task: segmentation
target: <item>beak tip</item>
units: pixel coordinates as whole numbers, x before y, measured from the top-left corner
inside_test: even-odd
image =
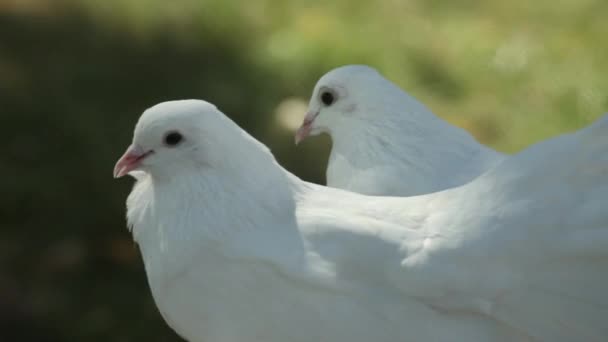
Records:
[[[303,124],[296,132],[294,139],[295,145],[298,146],[301,142],[307,138],[310,132],[310,126],[306,124]]]
[[[116,179],[120,178],[124,176],[124,167],[122,167],[118,169],[115,168],[113,172],[113,178]]]
[[[130,172],[137,169],[140,165],[143,159],[153,151],[144,152],[142,148],[136,145],[132,145],[128,147],[126,152],[121,157],[115,165],[113,171],[113,178],[117,179],[122,177],[126,175]]]
[[[310,135],[313,129],[313,124],[315,119],[318,115],[318,111],[316,112],[309,111],[307,112],[303,121],[301,125],[298,129],[295,134],[295,145],[298,145]]]

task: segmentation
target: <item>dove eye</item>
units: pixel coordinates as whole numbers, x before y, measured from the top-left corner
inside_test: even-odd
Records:
[[[165,145],[169,146],[170,147],[174,147],[178,145],[183,139],[183,135],[178,132],[173,131],[165,135],[164,140]]]
[[[329,91],[326,90],[321,93],[321,100],[324,105],[328,106],[332,105],[335,101],[335,97],[333,93]]]

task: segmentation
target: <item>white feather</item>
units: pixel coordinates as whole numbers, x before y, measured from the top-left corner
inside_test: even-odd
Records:
[[[188,341],[238,342],[331,341],[339,342],[452,341],[584,341],[606,340],[608,323],[608,211],[603,207],[608,193],[608,118],[582,131],[542,143],[497,165],[481,177],[462,187],[418,197],[403,198],[366,196],[306,183],[281,168],[266,149],[213,107],[201,101],[176,101],[155,106],[142,115],[133,142],[155,151],[143,169],[148,175],[139,179],[128,200],[128,218],[141,250],[153,296],[166,322]],[[163,129],[183,130],[187,143],[172,149],[162,148]]]
[[[309,105],[309,112],[318,113],[312,124],[312,135],[325,132],[331,136],[332,147],[327,170],[327,185],[368,195],[409,196],[435,192],[467,183],[503,159],[504,155],[478,143],[469,133],[444,121],[432,113],[428,108],[370,67],[358,65],[350,65],[331,70],[316,83]],[[321,93],[330,91],[335,95],[336,101],[328,106],[321,101]]]

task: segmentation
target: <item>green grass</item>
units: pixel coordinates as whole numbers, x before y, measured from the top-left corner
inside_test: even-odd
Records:
[[[280,69],[280,73],[293,85],[294,95],[306,99],[311,91],[300,86],[310,83],[311,69],[319,74],[335,66],[353,63],[371,64],[429,106],[439,115],[469,130],[484,142],[505,151],[516,151],[538,140],[585,125],[608,109],[608,44],[603,44],[608,33],[608,22],[603,14],[608,12],[608,2],[598,0],[526,1],[390,1],[374,2],[357,0],[317,1],[259,1],[251,2],[218,0],[173,2],[142,0],[112,0],[102,3],[95,0],[84,0],[84,4],[103,21],[122,25],[144,37],[150,32],[171,29],[179,39],[194,40],[212,30],[241,45],[242,53],[261,67]]]

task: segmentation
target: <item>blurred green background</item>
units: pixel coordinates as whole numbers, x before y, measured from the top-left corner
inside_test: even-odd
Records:
[[[111,179],[113,165],[130,141],[133,127],[143,109],[169,99],[202,98],[211,101],[261,141],[269,145],[283,165],[305,179],[322,183],[329,142],[328,138],[312,139],[296,149],[292,136],[316,80],[329,69],[343,64],[364,63],[375,67],[449,121],[470,131],[482,142],[503,151],[515,152],[539,140],[586,125],[608,109],[608,2],[604,0],[514,0],[510,1],[436,0],[387,1],[345,0],[326,1],[128,0],[56,0],[52,1],[0,0],[0,128],[9,135],[0,152],[0,341],[180,341],[158,315],[150,295],[139,255],[125,227],[124,201],[133,181]]]

